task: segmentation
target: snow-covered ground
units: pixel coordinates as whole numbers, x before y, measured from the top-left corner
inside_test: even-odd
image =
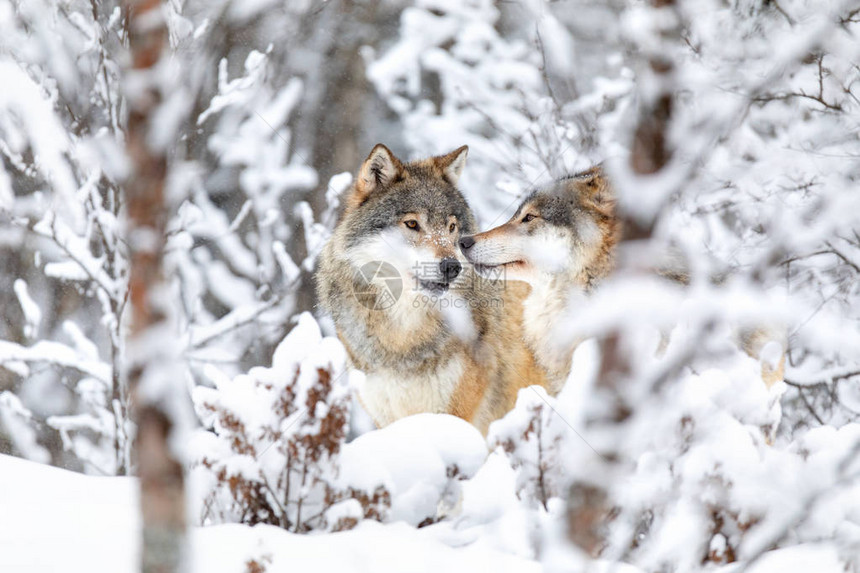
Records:
[[[476,477],[464,485],[462,515],[418,530],[405,522],[383,524],[369,520],[346,532],[300,535],[269,525],[250,526],[230,524],[190,528],[193,573],[245,573],[249,562],[255,561],[270,571],[363,571],[384,572],[495,571],[506,572],[569,571],[577,556],[551,546],[540,559],[516,540],[529,539],[528,531],[540,526],[526,513],[515,510],[516,501],[511,494],[514,475],[501,458],[493,455]],[[11,573],[133,573],[138,571],[140,528],[136,480],[132,478],[88,476],[8,456],[0,456],[0,571]],[[747,569],[738,564],[710,569],[722,573],[845,573],[837,547],[831,542],[809,543],[769,552]],[[642,570],[626,564],[598,561],[581,570],[592,572],[638,573]]]
[[[140,519],[136,505],[138,501],[136,482],[133,478],[88,476],[4,455],[0,459],[0,570],[10,572],[101,571],[132,572],[137,568]]]
[[[7,456],[0,457],[0,571],[11,573],[101,572],[108,573],[138,572],[140,525],[136,479],[130,478],[87,476]],[[540,567],[533,561],[485,543],[473,543],[475,536],[443,527],[417,529],[403,522],[388,524],[365,522],[352,531],[317,535],[298,535],[273,526],[262,525],[254,527],[232,524],[192,528],[190,536],[194,573],[244,573],[248,561],[255,560],[275,571],[297,570],[402,572],[407,571],[537,571]]]

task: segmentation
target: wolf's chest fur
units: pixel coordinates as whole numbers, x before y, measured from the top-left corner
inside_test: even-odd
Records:
[[[584,297],[584,291],[571,286],[568,277],[555,277],[532,285],[532,290],[523,302],[524,310],[523,328],[525,340],[533,352],[538,363],[547,373],[552,386],[559,390],[564,382],[570,369],[573,352],[577,342],[566,333],[570,325],[565,324],[569,306],[572,298]],[[579,297],[574,296],[579,291]]]
[[[367,372],[364,383],[360,389],[360,399],[364,406],[372,415],[376,424],[381,427],[405,416],[423,412],[444,413],[449,411],[450,403],[465,370],[464,359],[460,356],[453,356],[436,368],[416,375],[388,369],[380,369]]]
[[[464,342],[450,333],[438,314],[413,305],[413,297],[408,291],[391,308],[370,312],[365,317],[364,309],[353,308],[352,316],[343,316],[339,333],[349,352],[353,365],[365,372],[365,382],[359,390],[359,398],[378,426],[384,426],[404,416],[424,412],[450,412],[452,398],[471,366]]]

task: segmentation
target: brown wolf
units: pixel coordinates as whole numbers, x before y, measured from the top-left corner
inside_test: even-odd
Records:
[[[522,333],[522,305],[525,289],[480,279],[466,263],[457,245],[461,236],[475,232],[474,217],[456,185],[468,154],[465,146],[446,155],[413,162],[402,162],[380,143],[370,153],[347,196],[345,210],[320,258],[317,274],[317,291],[321,306],[330,313],[353,366],[367,375],[358,396],[379,427],[402,417],[419,412],[442,412],[465,418],[485,433],[488,425],[513,407],[518,389],[546,381],[524,343]]]
[[[498,275],[503,268],[505,278],[527,282],[532,288],[524,303],[524,330],[527,344],[555,387],[562,384],[567,377],[576,343],[559,335],[561,324],[573,299],[587,295],[614,270],[616,248],[621,232],[613,189],[599,166],[559,180],[528,195],[509,221],[493,229],[460,239],[461,250],[479,273]],[[746,352],[762,362],[762,378],[768,386],[781,379],[784,371],[783,341],[774,329],[759,328],[741,334],[741,344]],[[665,278],[685,282],[684,271],[657,270]],[[780,347],[776,353],[766,346],[775,341]]]

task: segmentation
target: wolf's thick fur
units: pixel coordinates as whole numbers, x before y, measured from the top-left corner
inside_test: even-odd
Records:
[[[599,166],[559,180],[530,194],[520,205],[509,221],[489,231],[461,239],[461,249],[480,273],[501,274],[498,269],[503,268],[505,278],[527,282],[532,290],[524,302],[524,328],[526,342],[547,374],[551,385],[561,385],[567,376],[576,344],[558,335],[563,326],[557,323],[569,315],[564,311],[575,299],[585,296],[615,268],[615,252],[621,232],[613,189]],[[765,349],[767,343],[781,337],[774,329],[759,328],[742,334],[740,342],[746,352],[757,359],[773,352]],[[784,357],[780,354],[762,359],[762,378],[768,386],[783,378]],[[683,272],[657,271],[666,278],[684,282]]]
[[[509,221],[489,231],[461,239],[461,247],[467,258],[480,273],[502,274],[509,281],[524,281],[532,287],[524,302],[524,334],[526,342],[554,386],[558,388],[567,377],[575,344],[560,344],[555,332],[573,296],[590,291],[599,281],[610,273],[614,265],[614,251],[620,235],[619,225],[614,212],[614,196],[597,168],[557,181],[552,186],[535,191],[525,198]]]
[[[330,313],[353,366],[367,375],[358,396],[379,427],[402,417],[419,412],[449,413],[466,419],[485,433],[490,422],[502,416],[515,404],[517,390],[529,385],[546,383],[522,337],[522,302],[527,289],[479,279],[465,262],[457,246],[460,236],[475,232],[475,221],[456,185],[468,150],[464,147],[443,156],[407,163],[399,161],[384,145],[377,145],[363,164],[346,201],[346,208],[320,258],[316,281],[320,305]],[[374,276],[369,285],[357,273],[366,264],[381,260],[393,266],[402,278],[402,294],[391,304],[379,305],[388,283]]]

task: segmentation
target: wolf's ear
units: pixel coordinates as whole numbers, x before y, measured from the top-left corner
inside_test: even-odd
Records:
[[[465,166],[465,162],[468,154],[468,146],[465,145],[443,156],[433,157],[434,161],[453,185],[456,185],[459,178]]]
[[[356,206],[364,202],[371,194],[395,181],[402,172],[402,164],[384,144],[377,144],[362,165],[359,172],[355,187],[355,191],[352,200]]]
[[[586,189],[591,190],[596,190],[604,184],[604,175],[602,165],[598,164],[585,171],[581,172],[576,175],[576,178],[582,182]]]
[[[585,193],[585,198],[598,207],[612,209],[615,205],[615,195],[614,190],[607,179],[601,163],[577,175],[579,186]]]

